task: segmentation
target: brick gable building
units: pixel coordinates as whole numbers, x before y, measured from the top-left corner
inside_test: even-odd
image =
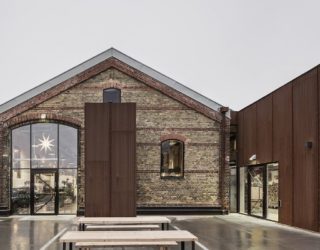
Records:
[[[85,209],[85,147],[85,103],[103,103],[105,90],[114,90],[119,93],[121,103],[136,103],[136,191],[136,205],[139,212],[166,211],[191,211],[222,212],[228,210],[229,202],[229,161],[229,129],[230,119],[228,110],[220,105],[112,48],[103,53],[0,106],[0,155],[1,159],[0,172],[0,214],[82,214]]]

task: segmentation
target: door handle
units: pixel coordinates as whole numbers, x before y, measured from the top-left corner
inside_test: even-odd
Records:
[[[278,208],[281,208],[282,206],[282,201],[280,200],[278,200]]]

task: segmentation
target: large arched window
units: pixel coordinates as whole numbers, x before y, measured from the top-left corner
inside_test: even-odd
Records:
[[[182,141],[170,139],[171,140],[166,140],[162,142],[161,143],[161,177],[183,177],[184,165],[184,144]]]
[[[78,129],[63,124],[51,123],[34,123],[12,129],[12,143],[11,147],[12,167],[12,184],[11,201],[13,213],[18,214],[75,214],[77,210],[77,177],[78,155]]]

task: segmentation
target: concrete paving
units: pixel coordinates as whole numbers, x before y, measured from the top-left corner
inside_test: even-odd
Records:
[[[256,250],[262,250],[266,249],[271,250],[299,250],[320,250],[320,234],[304,230],[293,228],[269,221],[254,218],[237,214],[233,214],[222,216],[172,216],[173,223],[171,229],[185,229],[190,231],[199,237],[199,244],[195,245],[197,250],[206,249],[215,250],[241,250],[245,249]],[[26,250],[33,249],[46,249],[53,250],[62,249],[62,247],[58,242],[58,237],[68,230],[76,230],[76,226],[74,223],[75,216],[13,216],[0,218],[0,249]],[[174,247],[169,250],[176,250],[181,249],[178,247]],[[186,245],[186,250],[190,249],[190,245]],[[137,250],[133,248],[126,248],[127,250]],[[138,248],[148,250],[153,248]],[[123,249],[121,248],[114,248],[114,250]]]

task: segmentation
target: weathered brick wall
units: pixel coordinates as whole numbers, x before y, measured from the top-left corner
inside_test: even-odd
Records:
[[[78,172],[79,180],[79,206],[84,207],[84,103],[89,102],[102,102],[103,89],[110,87],[121,88],[122,102],[135,102],[137,106],[137,196],[138,206],[218,206],[222,204],[219,195],[220,137],[221,128],[220,122],[210,119],[137,80],[115,69],[111,68],[57,95],[14,118],[18,121],[20,117],[30,117],[34,120],[42,114],[59,114],[60,119],[69,121],[76,118],[80,127],[80,167]],[[160,138],[168,135],[175,135],[185,137],[185,171],[183,179],[160,179]]]

